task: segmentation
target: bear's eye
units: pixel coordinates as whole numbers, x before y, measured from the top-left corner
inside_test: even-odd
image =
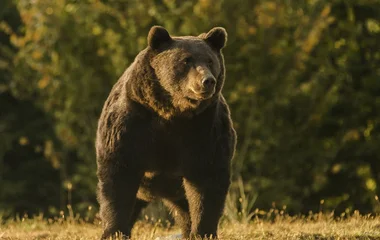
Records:
[[[183,60],[183,64],[188,65],[190,65],[192,62],[192,58],[190,57],[188,57]]]

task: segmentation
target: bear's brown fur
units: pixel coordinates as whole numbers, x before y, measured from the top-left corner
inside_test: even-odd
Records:
[[[148,37],[148,47],[139,53],[133,62],[114,86],[103,108],[98,125],[96,143],[98,186],[98,200],[100,204],[100,213],[104,226],[102,240],[120,231],[126,237],[130,236],[132,227],[142,208],[153,199],[162,199],[174,214],[176,223],[180,225],[184,238],[201,236],[216,237],[218,222],[223,210],[225,199],[230,183],[230,162],[234,154],[236,141],[236,134],[233,128],[227,103],[221,93],[225,76],[224,60],[221,51],[227,41],[227,32],[222,28],[215,28],[198,36],[172,37],[164,28],[156,26],[151,28]]]

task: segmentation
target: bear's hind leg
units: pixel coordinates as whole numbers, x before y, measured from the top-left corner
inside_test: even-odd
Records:
[[[191,223],[188,202],[186,198],[182,198],[182,199],[174,201],[173,200],[165,199],[163,200],[164,204],[168,207],[171,213],[174,218],[176,223],[180,226],[182,233],[182,238],[189,238],[190,233],[191,229]]]
[[[98,175],[99,179],[98,188],[98,200],[100,204],[100,214],[104,227],[104,231],[101,239],[107,239],[115,234],[115,233],[120,232],[124,238],[130,237],[132,225],[131,221],[134,214],[134,208],[136,200],[136,194],[143,174],[118,166],[120,167],[112,167],[112,169],[106,168],[101,169],[107,169],[107,172],[99,172]]]

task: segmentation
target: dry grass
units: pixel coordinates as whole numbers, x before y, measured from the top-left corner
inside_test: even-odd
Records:
[[[275,210],[264,216],[265,220],[261,220],[257,217],[252,221],[248,223],[232,223],[225,221],[220,225],[219,235],[221,239],[241,240],[252,239],[328,239],[380,239],[380,216],[364,216],[356,212],[351,216],[340,219],[333,219],[331,215],[325,214],[310,214],[309,216],[295,217],[291,217],[283,214],[279,211]],[[0,225],[0,239],[4,240],[33,239],[65,239],[69,240],[74,239],[99,239],[101,232],[100,223],[92,224],[83,221],[66,219],[46,220],[41,217],[37,217],[32,219],[24,219],[6,222]],[[136,224],[133,231],[134,235],[133,239],[146,240],[178,233],[178,229],[166,225],[160,222],[153,224],[141,221]]]

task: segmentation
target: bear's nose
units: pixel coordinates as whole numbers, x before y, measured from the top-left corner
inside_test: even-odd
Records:
[[[206,77],[208,78],[204,78],[202,81],[203,88],[204,86],[206,89],[210,89],[215,86],[216,82],[216,81],[214,77]]]

